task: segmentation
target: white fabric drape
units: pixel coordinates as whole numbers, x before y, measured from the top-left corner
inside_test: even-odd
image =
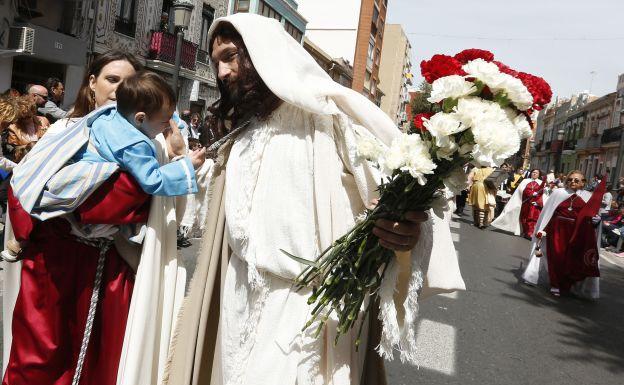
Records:
[[[524,179],[516,189],[501,213],[491,224],[492,226],[502,230],[511,232],[517,236],[521,235],[520,213],[522,206],[522,195],[524,190],[529,183],[534,181],[543,186],[543,182],[539,179]]]

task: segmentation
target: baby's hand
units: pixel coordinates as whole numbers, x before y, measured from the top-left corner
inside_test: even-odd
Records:
[[[205,161],[206,157],[206,153],[205,146],[201,148],[196,150],[191,151],[190,156],[191,162],[193,166],[196,170],[202,166]]]

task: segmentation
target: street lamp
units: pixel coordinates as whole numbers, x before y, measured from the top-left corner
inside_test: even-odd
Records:
[[[177,98],[178,95],[178,88],[179,76],[181,61],[181,54],[183,42],[184,31],[189,25],[191,16],[194,6],[189,0],[179,0],[174,2],[172,6],[174,14],[174,24],[176,31],[176,42],[175,63],[175,67],[173,77],[173,88]]]

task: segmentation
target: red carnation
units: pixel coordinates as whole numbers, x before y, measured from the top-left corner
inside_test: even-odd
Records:
[[[415,128],[422,132],[423,132],[427,131],[425,127],[424,126],[424,119],[429,119],[434,114],[428,113],[420,113],[416,115],[415,114],[413,121]]]
[[[526,73],[520,72],[517,76],[527,88],[533,97],[534,101],[533,108],[536,110],[540,110],[550,102],[552,97],[552,91],[550,86],[543,78]]]
[[[504,73],[510,75],[514,77],[518,77],[518,72],[514,70],[508,66],[498,61],[493,61],[493,63],[497,65],[501,73]]]
[[[439,78],[452,75],[458,75],[463,76],[467,74],[461,68],[462,64],[457,60],[450,56],[436,54],[428,61],[421,61],[421,71],[422,75],[428,83],[432,83]]]
[[[485,50],[477,49],[466,49],[455,55],[454,58],[463,64],[465,64],[471,61],[479,58],[484,60],[490,62],[494,60],[494,55],[490,52]]]

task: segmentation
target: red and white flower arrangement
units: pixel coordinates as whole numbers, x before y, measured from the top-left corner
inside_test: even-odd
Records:
[[[470,48],[454,56],[436,55],[421,64],[422,76],[433,86],[428,102],[440,104],[441,111],[434,114],[419,114],[414,117],[415,132],[402,134],[387,148],[372,137],[361,137],[358,144],[358,155],[375,164],[385,176],[379,187],[380,197],[376,207],[367,210],[363,219],[348,233],[339,239],[314,262],[290,256],[309,266],[297,280],[300,287],[312,286],[313,292],[308,302],[315,305],[311,319],[305,327],[315,324],[318,333],[331,314],[335,312],[338,322],[336,339],[354,326],[357,319],[362,322],[371,305],[379,298],[382,322],[392,318],[394,287],[388,287],[385,273],[394,262],[395,252],[380,246],[378,239],[372,232],[376,219],[403,220],[407,211],[426,210],[439,205],[435,202],[443,199],[442,190],[446,187],[453,191],[465,189],[466,176],[462,170],[463,165],[470,162],[477,166],[498,166],[519,150],[521,140],[531,136],[531,114],[549,104],[552,94],[549,85],[541,78],[522,72],[518,72],[495,60],[491,52]],[[415,346],[415,341],[410,340],[397,343]],[[392,348],[387,348],[383,355],[391,355]],[[422,277],[415,283],[422,286]],[[415,298],[410,298],[410,304],[416,303]]]

